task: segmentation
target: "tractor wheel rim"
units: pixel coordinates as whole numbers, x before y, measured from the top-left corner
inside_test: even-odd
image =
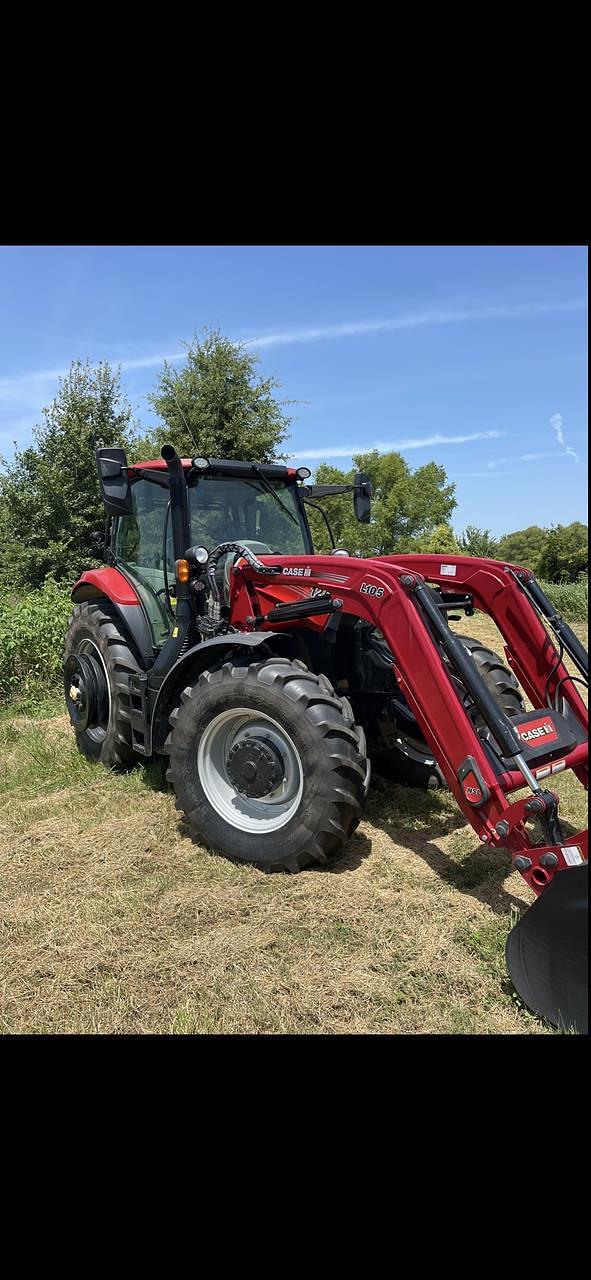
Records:
[[[297,811],[303,792],[303,768],[299,753],[291,737],[279,723],[266,715],[246,708],[233,708],[219,714],[208,725],[200,740],[197,757],[197,765],[200,782],[207,799],[218,815],[235,828],[253,834],[263,834],[279,830],[286,825]],[[231,778],[227,762],[232,748],[249,739],[257,739],[264,744],[270,743],[281,758],[283,769],[283,778],[269,794],[258,798],[240,792]]]
[[[96,644],[90,639],[86,638],[80,642],[75,650],[76,656],[87,654],[98,660],[104,674],[108,698],[108,710],[107,717],[100,724],[84,730],[85,734],[95,742],[102,743],[106,736],[111,717],[111,692],[110,683],[104,660]]]

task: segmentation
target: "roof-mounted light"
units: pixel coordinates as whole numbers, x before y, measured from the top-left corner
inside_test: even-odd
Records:
[[[296,475],[298,479],[303,481],[311,476],[311,470],[306,467],[301,467],[296,470]]]
[[[204,471],[208,469],[210,464],[208,459],[203,457],[196,457],[192,459],[192,466],[197,469]]]

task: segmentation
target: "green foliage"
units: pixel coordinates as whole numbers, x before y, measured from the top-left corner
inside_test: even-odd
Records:
[[[568,622],[577,622],[586,623],[588,619],[588,579],[583,575],[576,583],[558,583],[541,580],[540,585],[557,609]]]
[[[0,699],[7,699],[16,695],[37,695],[61,679],[63,644],[67,621],[73,607],[68,589],[61,587],[49,578],[40,590],[21,593],[4,588],[0,593]]]
[[[497,555],[499,559],[531,568],[536,575],[555,583],[563,581],[576,582],[581,574],[586,574],[588,569],[588,527],[580,522],[574,522],[567,526],[558,525],[550,530],[535,526],[506,535],[499,540]]]
[[[148,438],[153,452],[157,455],[163,443],[172,443],[181,457],[200,455],[225,459],[239,459],[263,462],[278,458],[277,449],[287,435],[290,419],[280,407],[288,401],[276,401],[272,393],[279,385],[274,378],[256,378],[256,367],[260,359],[245,349],[243,345],[206,329],[202,338],[186,344],[187,356],[185,366],[177,372],[167,361],[160,375],[156,391],[148,397],[164,425],[155,429]]]
[[[499,540],[498,549],[498,558],[502,560],[529,568],[537,575],[539,567],[540,558],[548,536],[548,530],[535,525],[506,535]]]
[[[437,526],[430,535],[417,540],[416,549],[419,553],[434,554],[443,554],[456,555],[460,554],[460,549],[453,530],[449,524],[443,523]]]
[[[448,484],[444,468],[432,462],[412,471],[400,453],[379,454],[377,450],[354,457],[355,468],[347,473],[325,463],[319,467],[315,478],[317,484],[352,483],[357,470],[368,473],[372,484],[372,516],[370,525],[361,525],[355,519],[351,494],[325,499],[324,503],[337,544],[346,548],[353,554],[376,555],[415,550],[415,539],[430,536],[438,526],[446,524],[456,504],[454,484]],[[310,509],[310,518],[316,549],[323,552],[330,550],[330,542],[322,518]]]
[[[459,554],[463,554],[468,556],[494,559],[498,558],[499,548],[499,541],[486,529],[481,529],[473,525],[468,525],[458,538]]]
[[[574,522],[567,526],[558,525],[550,530],[539,560],[539,574],[551,581],[558,582],[563,580],[575,582],[581,574],[586,574],[588,570],[588,527],[580,522]]]
[[[60,380],[57,394],[51,405],[43,410],[44,424],[33,431],[35,443],[23,450],[16,448],[13,462],[5,466],[5,474],[0,477],[0,524],[5,523],[0,578],[8,582],[40,586],[49,573],[58,579],[72,579],[84,567],[96,562],[90,534],[104,525],[104,510],[100,496],[94,448],[112,446],[129,447],[136,437],[131,422],[131,409],[121,390],[120,375],[104,362],[95,367],[79,360],[73,362],[66,377]]]

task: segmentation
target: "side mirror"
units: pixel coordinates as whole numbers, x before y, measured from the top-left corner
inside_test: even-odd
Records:
[[[356,474],[354,485],[354,508],[355,516],[358,522],[366,524],[370,522],[371,514],[371,482],[368,475],[360,472]]]
[[[125,451],[117,448],[106,448],[96,450],[97,468],[105,511],[108,516],[123,516],[133,514],[133,507],[130,484],[127,471],[127,461]]]

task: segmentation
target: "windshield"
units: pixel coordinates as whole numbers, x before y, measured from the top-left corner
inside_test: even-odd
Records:
[[[263,483],[257,478],[250,479],[207,476],[200,478],[189,490],[192,542],[205,546],[208,550],[225,541],[253,541],[262,544],[255,549],[264,554],[263,547],[273,554],[308,554],[311,550],[310,540],[295,490],[297,486],[265,477]]]

